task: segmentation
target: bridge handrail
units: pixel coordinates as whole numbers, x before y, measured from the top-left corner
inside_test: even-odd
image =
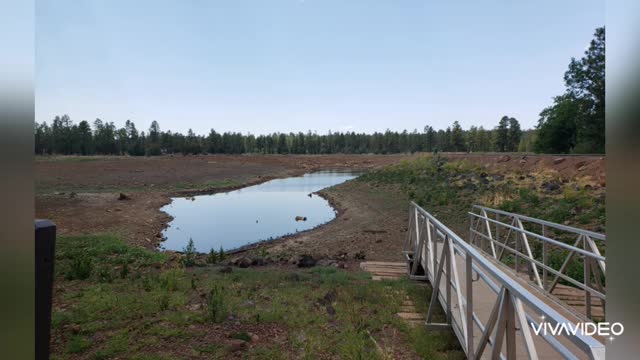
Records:
[[[588,319],[593,318],[593,307],[592,296],[599,298],[603,308],[606,297],[604,283],[606,271],[605,256],[601,255],[599,247],[604,247],[606,236],[601,234],[522,215],[476,205],[472,208],[480,213],[470,212],[469,243],[474,244],[497,260],[502,262],[505,252],[515,257],[515,272],[519,274],[520,261],[524,261],[530,277],[541,290],[555,298],[554,290],[561,280],[584,292],[584,316]],[[582,258],[582,273],[575,275],[569,275],[568,270],[575,254]],[[562,265],[557,269],[551,266],[549,252],[555,249],[562,249]],[[575,241],[572,245],[547,236],[549,229],[556,229],[556,236],[560,232],[565,239],[568,235]],[[532,231],[540,225],[542,234]],[[505,229],[506,236],[500,236],[500,229]],[[548,282],[548,274],[554,275]],[[542,245],[536,249],[531,245]],[[540,243],[531,243],[534,239]]]
[[[538,224],[543,225],[565,231],[577,233],[586,235],[592,238],[597,240],[606,241],[606,235],[599,233],[566,225],[554,223],[549,221],[544,220],[530,217],[501,210],[491,208],[479,205],[473,205],[473,208],[479,209],[498,214],[509,216],[516,216],[523,220]]]
[[[513,301],[511,309],[515,308],[521,323],[525,322],[537,325],[533,317],[525,313],[522,307],[523,303],[543,317],[550,325],[571,323],[570,321],[530,292],[494,264],[474,246],[466,242],[437,219],[412,201],[410,207],[410,217],[411,225],[416,226],[414,240],[412,228],[408,231],[405,246],[405,253],[408,259],[413,261],[409,273],[413,275],[417,262],[421,262],[425,270],[425,276],[432,284],[434,288],[432,300],[438,299],[447,311],[448,322],[453,328],[469,358],[474,358],[473,327],[466,325],[476,323],[484,333],[475,356],[481,355],[485,345],[493,340],[490,333],[495,323],[491,324],[491,319],[484,325],[473,312],[471,270],[475,271],[489,286],[495,292],[500,292],[498,299],[500,307],[505,303]],[[443,249],[441,261],[438,263],[432,247],[434,243],[430,233],[427,234],[427,249],[423,248],[425,236],[420,234],[418,214],[424,217],[429,233],[433,225],[435,235],[443,239],[443,246],[451,246],[452,255],[457,253],[464,256],[467,268],[467,296],[462,296],[462,289],[459,287],[455,262],[451,265],[450,255]],[[567,339],[593,359],[604,359],[604,345],[592,337],[577,333],[575,336],[566,336]],[[443,261],[447,262],[453,271],[446,271],[447,280],[447,297],[449,297],[449,286],[458,293],[460,317],[462,324],[458,324],[455,317],[451,316],[451,301],[443,298],[440,293],[439,285],[443,270]],[[546,341],[565,358],[572,358],[571,352],[556,339],[544,336]],[[530,358],[537,358],[536,351],[531,340],[529,330],[526,326],[522,326],[524,332],[529,333],[529,339],[525,338]],[[507,358],[512,350],[507,339]],[[426,322],[431,320],[431,305]],[[497,284],[490,279],[487,273],[497,280]],[[415,214],[415,222],[411,219]],[[452,273],[455,279],[451,280]]]

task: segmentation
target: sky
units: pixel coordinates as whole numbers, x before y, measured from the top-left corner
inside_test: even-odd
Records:
[[[50,121],[57,115],[68,114],[74,122],[99,118],[121,127],[128,118],[142,131],[155,119],[163,130],[207,134],[210,129],[258,134],[275,132],[338,131],[364,132],[423,129],[426,124],[442,130],[457,120],[465,129],[472,125],[493,128],[504,114],[518,118],[523,128],[535,127],[540,111],[551,104],[553,97],[564,92],[563,76],[571,57],[581,57],[597,27],[604,26],[604,0],[522,1],[336,0],[221,0],[217,1],[115,0],[37,0],[36,5],[36,122]]]

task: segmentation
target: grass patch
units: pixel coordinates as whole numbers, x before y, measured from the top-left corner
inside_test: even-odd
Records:
[[[422,348],[437,349],[427,353],[434,358],[460,358],[462,353],[459,348],[442,351],[443,347],[434,343],[442,341],[442,334],[417,334],[396,316],[406,294],[416,294],[416,300],[425,296],[409,281],[373,282],[367,273],[351,273],[333,268],[318,268],[295,270],[267,269],[234,269],[232,273],[220,273],[217,266],[186,268],[181,264],[167,268],[165,255],[126,245],[113,235],[103,235],[59,238],[56,267],[58,284],[61,289],[56,295],[52,323],[55,354],[52,358],[64,358],[73,353],[94,359],[119,358],[152,358],[190,353],[213,358],[223,358],[228,355],[230,339],[239,339],[252,343],[251,332],[263,339],[242,352],[242,356],[249,359],[306,358],[323,357],[353,359],[359,358],[374,359],[380,357],[368,335],[390,324],[402,332],[413,349],[422,355]],[[84,280],[66,280],[65,276],[77,256],[89,256],[96,269]],[[278,342],[271,341],[269,333],[260,333],[264,329],[281,329]],[[105,282],[102,269],[109,269],[112,276]],[[120,276],[123,264],[127,264],[127,276]]]

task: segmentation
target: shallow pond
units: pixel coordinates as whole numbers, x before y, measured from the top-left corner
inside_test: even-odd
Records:
[[[171,203],[160,209],[174,218],[162,234],[166,240],[161,244],[161,249],[181,251],[192,238],[198,252],[207,252],[212,248],[218,250],[222,246],[226,251],[253,243],[310,229],[334,219],[337,213],[324,198],[312,193],[320,190],[355,178],[358,174],[350,172],[323,171],[307,174],[303,176],[272,180],[261,184],[224,193],[196,196],[192,198],[174,197]],[[306,220],[295,219],[303,216]]]

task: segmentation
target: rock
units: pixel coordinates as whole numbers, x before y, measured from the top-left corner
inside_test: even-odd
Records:
[[[221,273],[231,273],[233,272],[233,268],[229,266],[226,266],[222,268],[218,271]]]
[[[308,267],[312,267],[316,265],[316,261],[312,256],[308,255],[302,255],[298,261],[297,263],[298,267],[302,267],[304,268]]]
[[[547,193],[554,193],[558,192],[561,186],[560,185],[557,181],[552,180],[552,181],[547,182],[543,182],[541,185],[541,188]]]
[[[556,158],[553,160],[553,164],[556,165],[561,163],[565,161],[565,158],[559,157],[561,158]]]
[[[231,352],[237,352],[246,350],[248,347],[248,345],[246,341],[238,339],[229,339],[229,344]]]
[[[250,259],[246,257],[242,257],[236,260],[235,259],[234,265],[235,265],[241,268],[247,268],[252,265],[250,264],[252,263],[251,259]]]
[[[354,259],[359,260],[365,260],[366,256],[366,254],[361,250],[354,254]]]
[[[335,255],[335,258],[339,260],[346,260],[348,256],[348,253],[343,251],[344,252],[340,252]]]
[[[508,155],[502,155],[504,156],[500,156],[497,162],[499,163],[503,162],[507,162],[511,160],[511,157]]]
[[[332,266],[338,263],[334,260],[325,258],[317,261],[316,266]]]
[[[259,336],[255,334],[251,334],[250,336],[251,338],[251,342],[255,342],[254,343],[259,341]]]
[[[191,311],[197,311],[201,309],[201,304],[189,304],[191,305],[187,305],[187,309]]]
[[[131,198],[127,195],[123,193],[120,193],[118,199],[119,200],[130,200]]]
[[[80,325],[76,324],[72,324],[70,328],[72,333],[74,334],[78,334],[79,333],[81,329]]]

